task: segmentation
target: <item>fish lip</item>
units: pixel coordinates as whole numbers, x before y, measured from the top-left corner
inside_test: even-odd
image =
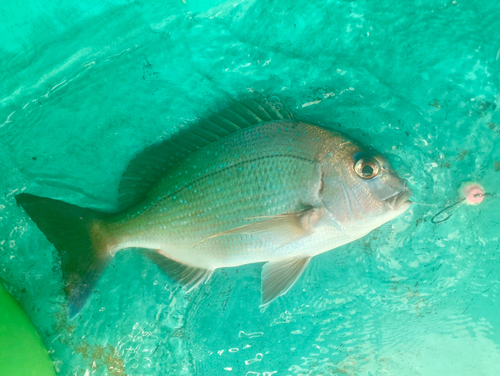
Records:
[[[406,189],[391,197],[384,201],[387,203],[391,210],[395,211],[399,209],[404,203],[410,203],[412,202],[408,200],[412,195],[412,191],[410,189]]]

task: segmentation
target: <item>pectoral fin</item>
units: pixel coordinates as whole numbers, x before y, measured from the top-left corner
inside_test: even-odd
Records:
[[[311,234],[314,226],[317,222],[320,216],[320,209],[310,208],[303,211],[295,213],[290,213],[266,217],[256,217],[259,218],[265,218],[264,220],[248,224],[231,229],[209,237],[198,243],[197,246],[206,241],[213,238],[234,234],[245,234],[252,235],[281,247],[303,238]]]
[[[154,250],[148,250],[146,254],[160,269],[172,279],[182,285],[189,292],[203,282],[207,282],[213,273],[213,270],[211,270],[189,266],[179,263],[166,257]]]
[[[311,259],[309,256],[304,258],[296,258],[278,262],[269,262],[264,265],[262,269],[262,301],[261,306],[268,304],[278,297],[288,292],[302,274]]]

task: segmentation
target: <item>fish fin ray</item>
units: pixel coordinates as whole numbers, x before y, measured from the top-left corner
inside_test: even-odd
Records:
[[[183,286],[183,287],[187,292],[191,291],[203,282],[206,283],[213,273],[213,270],[194,267],[179,263],[159,253],[159,250],[147,250],[146,256],[152,261],[170,278]]]
[[[276,262],[267,262],[262,268],[262,297],[261,306],[265,306],[277,298],[287,293],[300,277],[310,261],[311,257],[305,257],[303,258],[297,258]]]
[[[242,234],[253,235],[265,241],[272,243],[280,248],[303,238],[311,234],[315,225],[319,218],[320,214],[320,210],[315,208],[310,208],[296,213],[289,213],[272,216],[255,217],[251,219],[262,218],[266,219],[237,227],[208,237],[196,244],[197,246],[213,238],[235,234]]]
[[[292,113],[279,102],[273,102],[263,98],[244,98],[239,101],[231,99],[229,105],[217,111],[213,111],[205,118],[201,118],[194,124],[181,130],[169,138],[147,147],[132,160],[123,175],[120,184],[118,194],[118,203],[121,209],[129,207],[145,196],[148,189],[168,173],[170,169],[176,166],[190,154],[226,136],[248,127],[267,121],[293,119]]]
[[[24,208],[27,213],[58,251],[60,255],[62,272],[66,285],[66,290],[68,297],[67,309],[70,317],[76,316],[90,296],[104,269],[112,258],[108,251],[105,237],[100,230],[99,224],[106,218],[106,214],[77,206],[57,200],[22,193],[16,196],[17,203]]]

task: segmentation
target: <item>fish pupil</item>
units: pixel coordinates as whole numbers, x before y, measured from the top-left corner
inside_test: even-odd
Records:
[[[370,165],[365,165],[362,169],[362,173],[364,177],[368,177],[372,176],[372,175],[374,171],[373,167]]]

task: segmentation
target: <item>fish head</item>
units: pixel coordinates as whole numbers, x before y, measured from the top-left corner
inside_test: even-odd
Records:
[[[364,146],[354,141],[342,142],[342,148],[336,153],[329,153],[323,162],[323,184],[322,199],[327,209],[337,222],[347,225],[355,226],[362,232],[368,232],[400,215],[408,209],[412,203],[409,199],[413,194],[406,180],[401,178],[382,154],[370,148]]]

